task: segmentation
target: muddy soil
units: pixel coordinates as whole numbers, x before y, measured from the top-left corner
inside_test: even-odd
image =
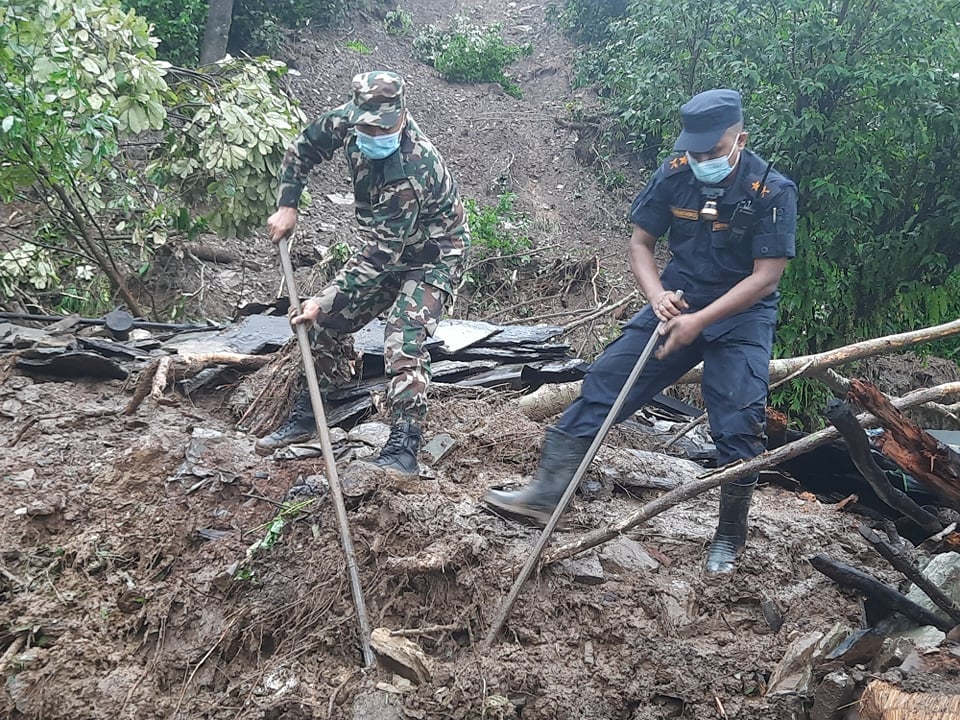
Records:
[[[500,639],[488,653],[479,644],[540,532],[488,513],[477,500],[489,486],[524,481],[534,469],[545,426],[521,416],[508,394],[435,389],[424,440],[445,432],[458,443],[415,484],[384,481],[351,506],[349,515],[371,626],[406,631],[428,657],[430,680],[412,688],[385,670],[362,671],[353,605],[333,509],[323,493],[289,516],[273,546],[250,549],[278,528],[273,521],[288,490],[309,480],[322,488],[322,462],[257,457],[251,436],[236,431],[228,387],[191,400],[175,395],[144,403],[134,416],[121,415],[132,388],[120,382],[44,382],[0,369],[0,622],[0,650],[7,683],[0,704],[4,717],[72,720],[190,718],[261,720],[336,718],[659,720],[663,718],[806,718],[798,697],[764,693],[772,672],[792,642],[808,632],[861,626],[862,602],[813,571],[806,559],[820,552],[866,569],[891,584],[899,579],[854,533],[861,517],[776,486],[762,486],[753,505],[750,539],[738,573],[728,579],[706,583],[699,569],[716,519],[717,491],[681,505],[629,533],[626,556],[645,556],[642,569],[609,549],[543,568],[521,595]],[[516,100],[492,86],[450,86],[410,56],[409,41],[388,36],[371,17],[334,32],[304,32],[292,40],[287,57],[300,73],[290,86],[311,113],[341,101],[355,71],[389,66],[408,77],[412,113],[443,151],[466,195],[489,201],[508,189],[531,219],[531,234],[546,259],[598,257],[603,281],[581,282],[574,295],[586,305],[632,290],[623,257],[628,197],[612,195],[575,158],[576,133],[555,123],[570,101],[592,102],[588,90],[571,89],[573,48],[544,21],[544,2],[405,2],[417,26],[464,11],[486,21],[502,21],[509,40],[534,43],[535,53],[516,67],[525,98]],[[170,265],[208,317],[228,317],[242,301],[269,298],[278,286],[267,241],[234,244],[254,266]],[[300,248],[353,238],[351,211],[325,198],[351,190],[344,166],[332,163],[316,172],[297,243]],[[577,500],[557,539],[605,526],[658,494],[647,490],[632,496],[607,488]],[[530,304],[536,313],[551,312],[571,300],[543,297]],[[599,344],[604,320],[583,328],[583,347]],[[458,315],[496,315],[497,308],[459,306]],[[760,605],[775,606],[784,622],[772,628]],[[362,56],[344,45],[355,38],[374,50]],[[307,286],[315,269],[303,266],[298,279]],[[621,431],[616,441],[644,442]],[[954,681],[935,677],[942,691]]]

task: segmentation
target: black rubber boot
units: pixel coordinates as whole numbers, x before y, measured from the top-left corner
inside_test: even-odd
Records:
[[[718,526],[707,556],[704,572],[708,575],[718,575],[734,573],[737,558],[746,544],[747,532],[747,520],[753,492],[756,486],[756,478],[750,483],[745,485],[730,483],[722,484]]]
[[[267,455],[279,448],[294,444],[311,440],[316,435],[316,421],[308,391],[304,389],[297,394],[291,415],[285,424],[272,433],[258,440],[255,444],[255,451],[261,455]]]
[[[374,465],[386,469],[390,469],[408,475],[419,475],[419,465],[417,457],[422,438],[421,428],[408,421],[397,421],[392,425],[389,437],[379,456],[369,462]]]
[[[541,453],[540,462],[533,483],[519,490],[509,491],[491,489],[483,496],[483,501],[494,508],[513,514],[531,518],[544,524],[548,521],[594,439],[575,437],[552,427],[547,430]]]

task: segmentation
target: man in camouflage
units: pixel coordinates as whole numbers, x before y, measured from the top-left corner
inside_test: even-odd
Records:
[[[387,310],[384,359],[389,382],[387,398],[392,420],[390,438],[373,464],[408,474],[416,474],[422,422],[427,410],[426,389],[432,374],[424,340],[433,335],[443,311],[454,295],[470,243],[465,213],[458,190],[438,151],[415,123],[405,106],[403,79],[390,71],[361,73],[354,78],[352,100],[319,116],[290,145],[283,161],[277,211],[268,219],[268,230],[275,243],[290,235],[297,221],[297,206],[310,169],[321,160],[330,160],[337,149],[343,148],[352,175],[356,216],[363,244],[326,288],[290,311],[291,324],[309,323],[320,387],[330,387],[349,378],[343,359],[353,352],[351,334]],[[257,451],[265,454],[283,446],[312,438],[316,428],[309,397],[304,387],[298,395],[292,415],[283,427],[256,442]]]

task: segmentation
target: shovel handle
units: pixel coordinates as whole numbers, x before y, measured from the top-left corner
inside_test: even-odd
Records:
[[[610,428],[616,420],[625,401],[651,356],[660,337],[659,331],[665,323],[661,321],[651,335],[587,451],[565,490],[516,580],[495,621],[488,632],[481,647],[484,651],[489,650],[506,621],[523,586],[538,562],[563,513],[576,491],[584,474],[591,463]],[[679,290],[674,292],[680,300],[683,296],[683,291]]]
[[[329,432],[326,422],[324,409],[307,329],[303,323],[298,323],[295,328],[301,352],[302,362],[328,477],[329,487],[334,504],[355,607],[357,613],[364,665],[369,668],[376,662],[370,643],[371,634],[369,621],[361,584],[343,496],[338,476]],[[278,242],[281,264],[291,306],[299,309],[300,303],[286,238]]]

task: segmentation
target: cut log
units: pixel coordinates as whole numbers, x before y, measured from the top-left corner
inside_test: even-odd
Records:
[[[875,599],[883,605],[904,615],[921,625],[931,625],[946,633],[954,627],[952,622],[932,613],[908,599],[902,594],[886,585],[867,573],[822,555],[812,557],[809,561],[814,568],[842,586],[854,589],[869,598]]]
[[[955,510],[960,510],[960,455],[918,427],[911,421],[871,384],[858,380],[850,380],[850,397],[878,418],[888,432],[876,445],[901,468]]]
[[[894,686],[880,680],[875,680],[867,685],[860,699],[860,720],[954,720],[960,716],[960,695],[946,695],[923,693],[907,693]]]
[[[849,404],[835,400],[830,406],[826,415],[829,420],[844,437],[850,457],[861,475],[865,478],[879,498],[886,504],[911,519],[929,535],[934,535],[942,530],[942,526],[935,516],[919,507],[910,497],[890,484],[883,470],[878,467],[870,454],[869,442],[862,428],[857,422]]]

